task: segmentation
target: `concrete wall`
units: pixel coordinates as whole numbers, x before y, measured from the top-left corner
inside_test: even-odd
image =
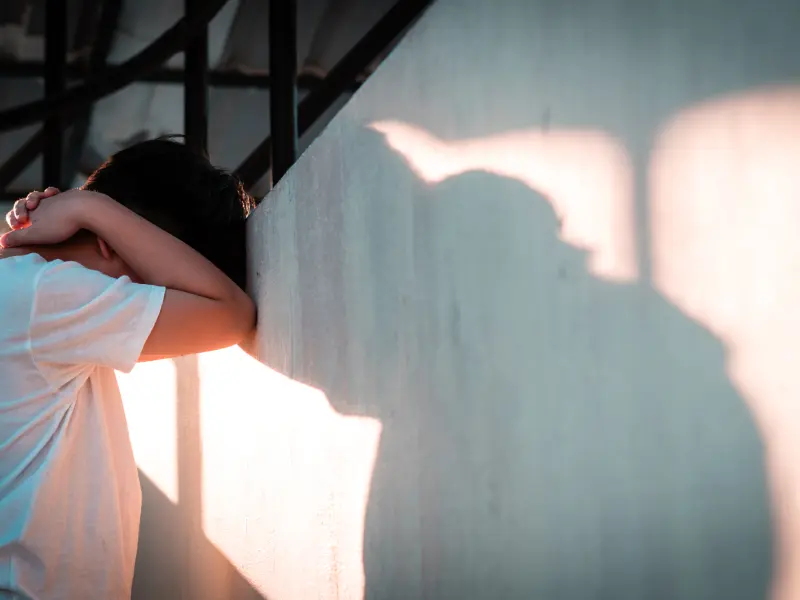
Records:
[[[345,598],[740,599],[800,597],[800,421],[796,367],[800,202],[800,43],[797,2],[615,0],[611,2],[439,0],[382,67],[315,142],[254,216],[250,228],[252,288],[261,312],[253,359],[240,349],[143,366],[121,379],[146,496],[136,597],[319,599]]]

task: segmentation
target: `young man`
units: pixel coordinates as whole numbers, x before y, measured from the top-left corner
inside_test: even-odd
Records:
[[[150,146],[162,162],[137,171],[133,168],[147,162],[140,147],[116,155],[87,182],[86,188],[19,203],[8,219],[15,230],[0,238],[0,411],[0,598],[53,599],[80,598],[129,599],[138,534],[141,492],[114,370],[130,371],[136,362],[218,349],[240,342],[255,325],[255,306],[242,290],[244,268],[236,263],[238,252],[215,246],[235,239],[246,202],[224,210],[214,206],[213,194],[240,193],[241,187],[179,145],[162,146]],[[102,187],[119,195],[120,201],[98,191]],[[239,279],[238,286],[220,267]],[[219,235],[211,228],[219,223]]]

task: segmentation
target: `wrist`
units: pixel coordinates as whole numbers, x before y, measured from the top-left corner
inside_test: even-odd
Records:
[[[74,209],[76,213],[76,219],[80,228],[90,231],[96,234],[100,234],[99,225],[103,220],[103,215],[107,212],[109,205],[114,201],[109,197],[101,193],[86,191],[81,191],[81,193],[74,198]]]

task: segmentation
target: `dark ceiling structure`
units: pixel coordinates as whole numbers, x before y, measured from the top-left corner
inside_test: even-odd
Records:
[[[139,140],[167,133],[185,133],[187,143],[207,150],[215,163],[235,171],[253,194],[260,198],[290,168],[300,153],[365,80],[432,0],[104,0],[3,0],[0,11],[0,200],[11,200],[32,189],[55,185],[64,188],[76,185],[109,154]]]

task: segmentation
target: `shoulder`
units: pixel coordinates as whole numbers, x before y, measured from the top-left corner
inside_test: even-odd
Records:
[[[49,263],[38,254],[32,252],[21,254],[11,254],[6,250],[0,250],[0,273],[3,277],[24,276],[37,272],[46,267]]]
[[[46,326],[57,324],[64,327],[68,323],[96,318],[106,322],[116,315],[122,315],[127,310],[142,308],[151,294],[151,286],[136,284],[127,276],[114,278],[71,261],[54,260],[47,263],[37,277],[34,289],[33,306],[33,317],[35,324]]]
[[[76,281],[109,280],[106,276],[98,272],[92,271],[75,262],[66,262],[59,259],[47,260],[35,252],[17,255],[7,256],[0,255],[0,279],[3,283],[3,289],[20,293],[20,287],[31,286],[35,289],[43,282],[51,282],[57,284],[73,285]]]
[[[0,255],[0,303],[3,307],[2,313],[6,314],[10,302],[29,302],[26,292],[32,293],[42,273],[48,266],[48,262],[37,254],[29,254],[6,256]]]
[[[56,259],[45,262],[36,278],[35,291],[37,305],[41,302],[70,303],[79,299],[88,302],[97,296],[103,295],[111,292],[120,293],[134,285],[128,276],[124,276],[117,279],[95,270],[88,268],[77,262]]]
[[[33,303],[35,299],[37,282],[48,263],[40,256],[33,254],[6,256],[0,258],[0,320],[0,355],[5,356],[21,352],[26,347]]]

